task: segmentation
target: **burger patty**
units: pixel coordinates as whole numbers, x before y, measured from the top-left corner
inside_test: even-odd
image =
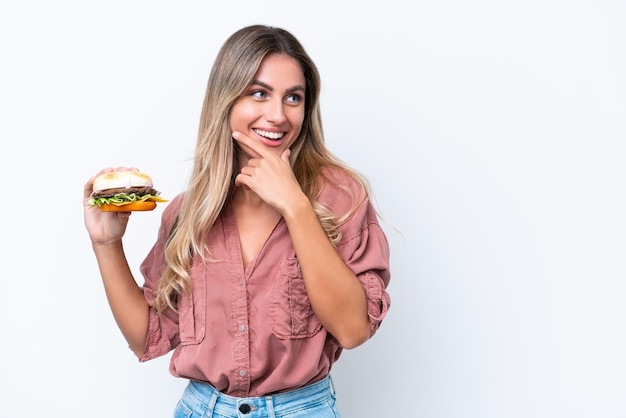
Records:
[[[148,194],[153,195],[158,195],[158,191],[153,188],[149,187],[134,187],[130,188],[116,188],[97,191],[92,192],[92,198],[112,197],[120,193],[131,194],[133,193],[139,196]]]

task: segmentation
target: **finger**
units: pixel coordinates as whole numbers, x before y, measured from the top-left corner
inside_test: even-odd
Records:
[[[135,167],[119,166],[117,167],[107,167],[100,170],[94,177],[95,177],[108,172],[127,171],[140,171],[139,169]]]
[[[100,175],[105,173],[119,170],[119,168],[115,169],[111,167],[105,167],[97,172],[97,173],[88,180],[84,187],[84,199],[86,199],[90,198],[93,191],[93,184],[96,177]]]
[[[111,167],[107,167],[102,169],[93,177],[97,177],[99,175],[109,172],[111,172],[117,170]]]
[[[84,187],[84,199],[89,199],[93,191],[93,183],[96,176],[92,176],[87,182]]]
[[[235,130],[232,134],[233,139],[235,139],[240,145],[244,145],[251,149],[258,154],[261,158],[271,155],[268,150],[266,150],[264,146],[254,139]]]
[[[250,177],[246,175],[242,174],[238,174],[235,179],[235,185],[238,187],[243,187],[247,190],[251,190],[251,189],[246,183],[246,182]]]
[[[281,155],[281,159],[287,163],[290,164],[290,156],[291,150],[288,148],[284,150]]]
[[[248,166],[244,166],[240,171],[240,173],[248,176],[252,176],[254,173],[254,167],[250,165],[246,165]]]
[[[137,168],[135,167],[131,167],[121,166],[114,169],[114,170],[112,169],[111,171],[141,171]]]
[[[96,177],[107,172],[115,171],[114,170],[114,169],[110,167],[106,167],[97,172],[97,173],[88,180],[84,187],[84,198],[86,199],[90,198],[91,194],[93,191],[93,184]]]
[[[128,219],[131,216],[132,212],[116,212],[118,219],[123,221]]]

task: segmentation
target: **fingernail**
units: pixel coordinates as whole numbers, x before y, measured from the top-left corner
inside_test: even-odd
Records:
[[[236,139],[239,137],[240,133],[236,131],[235,130],[232,134],[232,136],[235,140]]]

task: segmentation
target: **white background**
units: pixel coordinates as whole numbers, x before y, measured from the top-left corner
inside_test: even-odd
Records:
[[[185,383],[168,375],[168,356],[140,365],[128,349],[111,316],[82,221],[82,184],[104,166],[134,165],[150,173],[164,197],[174,197],[187,181],[205,83],[217,49],[234,30],[254,22],[288,28],[300,39],[321,70],[324,127],[330,149],[371,179],[392,249],[392,309],[376,337],[355,350],[345,352],[333,372],[344,417],[512,418],[517,417],[626,417],[626,328],[624,153],[626,102],[626,3],[616,0],[436,1],[139,1],[1,0],[0,5],[0,157],[2,240],[0,378],[0,415],[7,417],[169,417]],[[125,246],[134,272],[154,241],[163,204],[154,212],[132,215]]]

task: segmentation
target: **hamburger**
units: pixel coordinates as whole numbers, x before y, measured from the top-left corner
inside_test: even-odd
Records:
[[[167,200],[161,198],[158,191],[153,188],[153,183],[151,177],[145,173],[138,171],[113,171],[100,174],[94,178],[93,185],[93,190],[89,203],[91,207],[97,206],[101,211],[116,212],[147,211],[155,209],[157,202],[167,202]]]

